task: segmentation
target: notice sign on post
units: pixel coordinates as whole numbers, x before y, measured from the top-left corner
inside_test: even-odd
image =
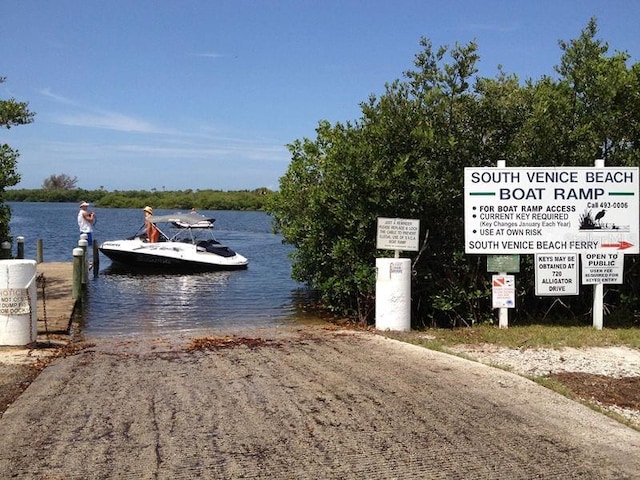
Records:
[[[487,255],[487,271],[490,272],[513,273],[519,273],[520,269],[520,256],[516,254],[517,255]]]
[[[515,308],[515,277],[512,275],[492,275],[492,298],[493,308]]]
[[[16,315],[23,315],[31,313],[31,307],[29,299],[29,293],[28,289],[16,288],[10,288],[6,289],[0,289],[0,314],[9,316]]]
[[[624,254],[615,252],[617,253],[590,253],[581,255],[582,267],[582,284],[623,284]]]
[[[632,254],[640,254],[640,193],[640,169],[636,167],[608,167],[604,168],[572,167],[538,168],[465,168],[465,254],[526,254],[563,252],[586,253],[622,252]]]
[[[574,253],[557,253],[553,254],[539,254],[535,255],[535,275],[536,281],[535,290],[535,294],[539,296],[554,296],[575,295],[579,295],[578,260],[578,255]]]
[[[403,251],[419,251],[419,241],[420,221],[416,219],[390,218],[379,217],[377,223],[377,235],[376,248],[379,249]]]

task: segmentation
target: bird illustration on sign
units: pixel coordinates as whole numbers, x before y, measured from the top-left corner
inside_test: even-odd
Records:
[[[603,223],[602,220],[606,213],[606,209],[602,209],[595,214],[595,216],[592,216],[592,210],[585,211],[585,213],[580,216],[580,222],[579,229],[582,230],[620,230],[620,227],[614,224]]]

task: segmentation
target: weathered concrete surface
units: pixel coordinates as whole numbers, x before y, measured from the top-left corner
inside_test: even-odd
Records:
[[[352,478],[403,479],[425,478],[522,479],[540,478],[635,479],[640,471],[640,433],[521,377],[477,363],[388,339],[372,333],[333,331],[310,326],[291,330],[271,329],[225,337],[150,339],[100,342],[50,364],[0,419],[0,471],[4,478],[114,479],[251,478],[306,479]]]

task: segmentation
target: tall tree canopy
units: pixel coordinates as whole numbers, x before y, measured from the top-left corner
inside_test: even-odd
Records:
[[[17,170],[17,159],[19,155],[18,151],[11,148],[6,144],[0,144],[0,240],[4,241],[10,239],[9,222],[11,213],[9,207],[5,204],[4,193],[6,188],[17,184],[20,180],[20,176]],[[12,98],[6,100],[0,99],[0,126],[9,129],[14,126],[32,123],[34,114],[28,110],[28,104],[25,102],[19,102]],[[5,82],[5,77],[0,77],[0,83]]]
[[[46,190],[74,190],[77,186],[77,177],[72,177],[66,174],[52,174],[43,181],[42,188]]]
[[[464,167],[496,166],[496,160],[507,160],[509,166],[592,166],[595,159],[604,157],[608,166],[640,166],[639,117],[640,65],[627,66],[629,55],[619,52],[608,57],[608,45],[597,39],[596,19],[592,19],[576,40],[559,43],[563,55],[554,75],[521,83],[517,76],[500,70],[495,78],[476,78],[479,56],[476,42],[434,49],[429,40],[422,38],[413,69],[404,73],[404,78],[386,85],[384,94],[361,104],[362,115],[357,121],[336,124],[320,121],[314,139],[304,138],[289,145],[292,161],[269,208],[286,241],[297,247],[293,254],[293,277],[319,291],[324,307],[369,323],[372,319],[375,288],[375,258],[390,253],[375,250],[376,218],[381,217],[419,218],[427,247],[413,256],[412,315],[414,325],[459,325],[492,320],[491,293],[483,257],[464,254],[463,177]],[[524,262],[525,274],[519,288],[519,317],[542,315],[550,308],[548,301],[535,297],[530,258]],[[640,316],[639,268],[637,258],[628,262],[626,281],[616,297],[626,299],[615,306]],[[563,303],[579,315],[590,310],[590,299],[584,295]]]

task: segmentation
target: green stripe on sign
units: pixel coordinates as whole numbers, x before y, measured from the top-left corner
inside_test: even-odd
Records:
[[[471,192],[470,195],[473,196],[495,196],[495,192]]]
[[[634,196],[634,192],[609,192],[609,196]]]

